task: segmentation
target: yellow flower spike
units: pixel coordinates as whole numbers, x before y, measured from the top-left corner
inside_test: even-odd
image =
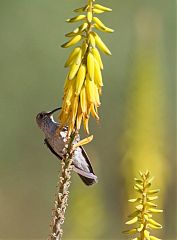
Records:
[[[111,12],[112,10],[112,9],[99,4],[94,4],[94,8],[97,9],[101,10],[105,12]]]
[[[100,67],[96,59],[94,59],[94,79],[95,83],[98,87],[102,87],[103,86],[102,75]]]
[[[71,23],[83,20],[87,19],[86,18],[86,16],[84,15],[79,15],[77,16],[66,20],[66,22]]]
[[[67,42],[62,45],[61,46],[61,47],[66,48],[67,48],[74,45],[79,42],[82,38],[82,37],[80,34],[75,36]]]
[[[161,229],[162,225],[152,219],[154,213],[163,211],[155,208],[152,208],[152,206],[157,206],[156,204],[152,203],[152,201],[157,199],[158,198],[149,196],[149,192],[154,194],[158,192],[157,190],[151,190],[147,189],[151,186],[147,185],[153,180],[150,176],[150,172],[146,171],[145,173],[141,172],[139,172],[141,179],[139,179],[135,178],[135,184],[134,188],[140,195],[141,196],[133,199],[131,199],[128,201],[135,204],[139,204],[135,207],[138,210],[132,213],[132,214],[128,216],[131,219],[125,223],[129,225],[134,224],[135,224],[136,229],[137,237],[139,240],[156,240],[156,238],[150,236],[152,228],[153,229]],[[132,231],[132,235],[136,232]],[[131,228],[130,230],[127,231],[131,231]]]
[[[64,66],[66,67],[70,66],[73,62],[73,61],[76,57],[81,49],[80,47],[77,47],[73,49],[68,58]]]
[[[80,45],[75,47],[72,51],[65,63],[65,67],[69,67],[67,78],[65,82],[62,109],[60,113],[60,119],[63,125],[68,125],[68,137],[73,131],[80,129],[82,122],[86,132],[89,133],[89,129],[88,127],[90,114],[98,120],[99,119],[98,110],[97,108],[100,106],[100,97],[102,89],[103,84],[102,75],[103,63],[99,52],[97,46],[106,54],[111,55],[111,53],[108,48],[101,39],[94,31],[95,27],[96,28],[104,32],[113,32],[113,30],[105,26],[104,23],[92,14],[107,12],[112,10],[99,4],[95,4],[95,0],[89,0],[87,5],[76,9],[73,11],[79,13],[78,15],[72,18],[65,20],[69,23],[73,23],[77,22],[82,21],[82,23],[72,31],[64,35],[68,37],[72,38],[67,42],[62,45],[62,47],[67,48],[75,45],[80,43]]]
[[[76,87],[75,94],[78,95],[79,95],[85,79],[86,73],[86,66],[83,64],[82,63],[78,71],[76,78]]]
[[[94,35],[95,41],[97,45],[100,49],[101,50],[106,54],[108,55],[112,55],[109,49],[108,48],[98,35],[98,33],[97,35],[94,31]]]
[[[81,90],[80,97],[80,102],[82,113],[86,114],[87,110],[87,104],[86,93],[85,86],[83,86]]]
[[[77,143],[73,145],[73,150],[77,148],[78,147],[85,145],[89,143],[93,140],[93,135],[90,136],[81,140]]]
[[[92,51],[92,53],[95,58],[99,64],[100,67],[103,71],[103,63],[99,52],[97,48],[93,48]]]
[[[87,70],[91,80],[94,80],[94,57],[90,51],[89,52],[87,56]]]

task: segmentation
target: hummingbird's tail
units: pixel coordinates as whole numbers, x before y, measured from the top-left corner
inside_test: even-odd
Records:
[[[97,182],[97,180],[92,178],[85,177],[82,175],[78,174],[82,181],[88,186],[89,186]]]
[[[79,176],[84,183],[88,186],[93,185],[91,184],[97,183],[97,176],[92,173],[89,173],[82,170],[74,166],[73,165],[73,170],[77,173],[78,173]]]

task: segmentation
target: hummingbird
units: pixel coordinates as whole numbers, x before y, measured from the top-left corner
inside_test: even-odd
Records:
[[[57,108],[53,110],[48,112],[43,111],[37,114],[36,119],[37,124],[44,134],[45,138],[44,137],[44,142],[48,148],[57,158],[61,160],[64,158],[65,152],[65,147],[67,140],[68,128],[69,127],[65,126],[61,128],[61,124],[55,121],[53,117],[53,113],[54,113],[62,108]],[[72,164],[73,168],[73,169],[79,176],[86,185],[91,185],[97,182],[97,177],[94,173],[91,163],[88,156],[86,152],[82,146],[80,146],[73,150]],[[80,141],[80,137],[78,133],[77,136],[74,140],[73,143],[74,144]]]

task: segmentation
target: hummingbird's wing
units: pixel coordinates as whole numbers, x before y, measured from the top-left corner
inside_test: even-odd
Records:
[[[74,169],[78,174],[84,183],[89,186],[90,185],[91,185],[97,182],[97,177],[94,172],[90,161],[88,156],[85,150],[81,145],[78,149],[81,150],[82,156],[84,157],[84,161],[87,162],[83,164],[88,166],[86,167],[90,170],[88,171],[84,171],[79,167],[81,166],[76,166],[76,165],[75,163],[75,168],[77,169]],[[80,172],[81,171],[83,172]]]
[[[80,177],[85,184],[89,186],[97,182],[97,178],[96,175],[95,175],[91,164],[89,158],[84,149],[81,145],[79,148],[78,146],[78,150],[76,149],[77,152],[79,152],[80,157],[82,157],[82,165],[78,164],[80,162],[76,161],[73,161],[74,169],[73,169]],[[50,144],[47,139],[44,139],[44,142],[52,153],[58,158],[61,160],[62,158],[62,156],[61,156],[54,150]],[[87,168],[88,169],[84,170],[83,166],[87,166]],[[74,159],[78,158],[79,157],[75,157]],[[80,151],[82,154],[80,156]]]
[[[44,139],[44,142],[52,153],[58,158],[61,160],[62,160],[62,159],[61,155],[60,157],[58,153],[54,151],[54,150],[51,146],[47,140],[48,139]]]

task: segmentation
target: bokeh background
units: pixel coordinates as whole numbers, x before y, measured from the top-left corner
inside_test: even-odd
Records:
[[[104,79],[104,86],[100,111],[101,120],[99,124],[92,120],[90,126],[91,131],[94,135],[94,141],[86,147],[99,179],[99,183],[92,187],[86,188],[75,173],[73,174],[71,190],[64,228],[64,239],[84,239],[95,240],[128,239],[120,233],[127,227],[123,223],[127,220],[126,216],[134,209],[127,201],[129,197],[133,197],[133,178],[137,176],[137,171],[149,169],[155,177],[154,185],[161,188],[159,206],[165,210],[160,219],[164,226],[163,230],[156,231],[156,236],[169,240],[176,240],[176,202],[175,121],[175,1],[157,0],[117,0],[103,1],[97,1],[114,9],[112,13],[106,13],[99,17],[109,26],[115,29],[115,34],[101,34],[102,38],[110,48],[113,53],[112,57],[103,56],[105,68],[103,73]],[[51,0],[0,0],[0,148],[0,239],[46,239],[49,232],[49,226],[60,165],[57,159],[51,155],[43,143],[43,137],[35,122],[35,117],[38,112],[44,110],[50,110],[61,105],[63,87],[66,71],[63,66],[70,50],[64,50],[59,47],[65,40],[64,34],[72,30],[74,26],[64,22],[66,18],[74,16],[72,10],[85,4],[85,0]]]

